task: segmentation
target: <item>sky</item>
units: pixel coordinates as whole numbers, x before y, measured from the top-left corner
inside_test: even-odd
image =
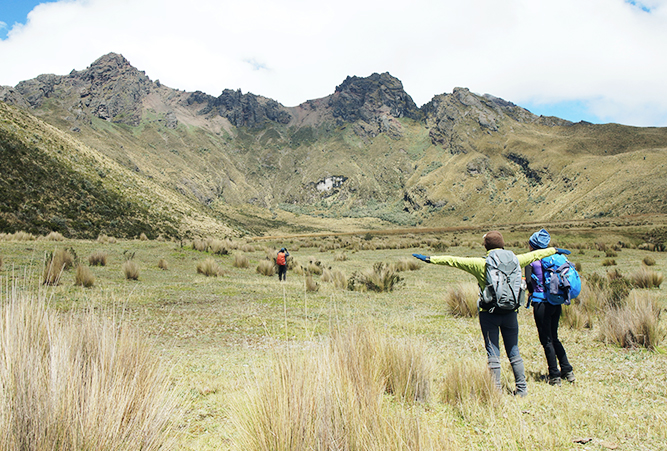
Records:
[[[667,0],[373,0],[63,0],[44,2],[32,0],[0,0],[0,85],[10,86],[46,73],[65,75],[74,70],[84,70],[100,57],[111,52],[122,54],[133,66],[172,88],[218,96],[225,89],[237,89],[273,99],[288,107],[329,95],[348,77],[387,72],[401,80],[406,91],[420,107],[439,94],[451,93],[455,87],[465,87],[478,94],[490,94],[521,106],[538,115],[552,115],[576,122],[615,123],[637,126],[667,126]]]

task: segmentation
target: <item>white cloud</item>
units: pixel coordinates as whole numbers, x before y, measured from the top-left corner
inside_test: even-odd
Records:
[[[12,63],[0,65],[0,84],[12,85],[43,73],[65,74],[74,69],[81,70],[107,52],[122,53],[133,65],[170,87],[218,95],[224,89],[238,89],[270,97],[288,106],[328,95],[349,75],[363,76],[386,71],[399,78],[419,106],[429,101],[434,95],[452,91],[455,86],[469,87],[474,92],[489,93],[518,104],[578,101],[588,104],[602,120],[639,125],[667,125],[667,62],[661,54],[667,46],[667,0],[626,1],[622,0],[466,0],[414,0],[410,2],[394,0],[243,0],[65,0],[36,7],[25,26],[11,28],[8,39],[0,42],[0,60]]]

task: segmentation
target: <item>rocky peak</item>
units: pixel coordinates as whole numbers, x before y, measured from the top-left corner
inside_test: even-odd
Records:
[[[267,122],[275,122],[286,125],[292,118],[287,109],[277,101],[252,94],[252,93],[243,94],[240,89],[236,90],[225,89],[220,96],[216,98],[197,91],[189,96],[186,102],[190,105],[197,103],[205,106],[200,110],[199,114],[209,114],[213,112],[228,119],[235,127],[260,127]]]
[[[368,77],[348,77],[341,85],[337,86],[334,94],[330,96],[328,105],[332,110],[333,116],[348,122],[354,122],[358,120],[363,120],[367,122],[375,122],[380,116],[388,114],[396,118],[407,117],[415,119],[420,118],[420,111],[412,99],[404,90],[401,81],[387,73],[375,73]]]

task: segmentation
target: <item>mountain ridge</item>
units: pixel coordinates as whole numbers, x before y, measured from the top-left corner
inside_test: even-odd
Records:
[[[247,206],[268,210],[273,217],[284,212],[312,217],[378,218],[389,225],[432,225],[446,221],[494,222],[505,218],[549,220],[628,214],[667,213],[663,158],[667,143],[667,129],[628,127],[615,124],[597,125],[535,115],[513,103],[487,94],[481,96],[459,87],[450,94],[439,94],[419,109],[400,81],[386,72],[364,77],[347,77],[330,95],[289,108],[263,96],[225,89],[218,98],[202,92],[186,92],[164,86],[133,66],[121,55],[111,53],[98,59],[89,68],[63,76],[43,75],[0,90],[0,100],[26,110],[164,189],[174,191],[215,212]],[[590,171],[589,166],[598,168],[603,175],[615,174],[611,184]],[[634,173],[619,171],[618,163],[633,169]]]

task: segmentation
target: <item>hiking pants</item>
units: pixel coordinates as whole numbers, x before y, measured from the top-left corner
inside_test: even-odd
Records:
[[[278,274],[279,280],[286,280],[286,276],[287,266],[285,265],[278,265]]]
[[[525,395],[527,390],[523,360],[520,355],[518,344],[518,337],[519,329],[517,315],[515,311],[502,314],[485,311],[479,311],[479,319],[487,353],[488,365],[497,387],[501,389],[500,374],[500,359],[499,338],[502,333],[504,347],[511,364],[515,379],[516,389],[517,394]]]
[[[553,305],[547,302],[532,302],[534,318],[540,341],[543,347],[548,366],[549,379],[554,379],[558,378],[573,370],[569,362],[565,350],[558,337],[559,320],[561,315],[562,309],[562,305]]]

